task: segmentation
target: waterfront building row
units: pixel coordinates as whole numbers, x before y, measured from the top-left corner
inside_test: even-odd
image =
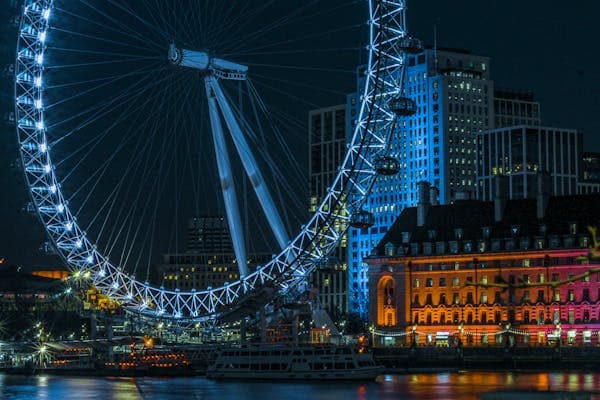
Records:
[[[505,200],[500,197],[488,202],[472,200],[457,201],[448,205],[431,205],[428,198],[422,197],[417,207],[406,208],[368,259],[371,303],[369,313],[374,332],[378,332],[379,344],[430,344],[445,345],[461,343],[466,345],[507,344],[600,344],[600,260],[596,232],[600,216],[597,206],[600,196],[592,195],[550,197],[543,191],[534,199]],[[421,195],[428,193],[428,185],[423,181]]]

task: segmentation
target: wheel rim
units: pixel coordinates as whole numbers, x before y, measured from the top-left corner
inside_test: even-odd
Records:
[[[200,321],[217,318],[234,305],[247,293],[254,293],[270,285],[281,295],[303,282],[319,261],[331,253],[348,226],[350,213],[360,209],[377,176],[374,160],[386,152],[388,139],[395,117],[387,105],[389,99],[398,94],[402,86],[404,53],[398,47],[398,41],[407,35],[404,26],[405,1],[368,1],[369,13],[369,40],[365,82],[357,123],[348,146],[348,150],[337,175],[321,205],[290,243],[270,261],[242,279],[219,288],[197,291],[166,290],[135,279],[105,257],[79,225],[69,207],[54,171],[44,123],[44,65],[45,39],[52,17],[53,0],[26,1],[21,20],[15,74],[15,111],[22,164],[33,204],[53,243],[71,270],[82,276],[112,299],[120,303],[129,310],[151,317],[176,319],[182,321]]]

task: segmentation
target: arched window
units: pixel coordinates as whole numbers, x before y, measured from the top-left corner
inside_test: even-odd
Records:
[[[395,280],[389,276],[385,276],[380,279],[377,286],[377,317],[376,321],[379,326],[395,326],[397,323],[397,304],[396,299]]]

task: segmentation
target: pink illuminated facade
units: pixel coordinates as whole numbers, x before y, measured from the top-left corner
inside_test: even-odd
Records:
[[[441,346],[461,344],[469,346],[508,345],[600,345],[600,257],[596,256],[597,248],[594,229],[600,219],[595,207],[600,203],[600,196],[537,197],[539,199],[488,202],[460,201],[452,205],[433,206],[424,201],[417,207],[405,210],[369,259],[370,298],[375,300],[370,305],[371,332],[376,345],[434,345]]]

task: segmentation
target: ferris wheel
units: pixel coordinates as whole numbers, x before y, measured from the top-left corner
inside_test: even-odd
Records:
[[[421,43],[406,33],[405,0],[328,2],[331,16],[341,7],[353,7],[366,13],[366,57],[355,124],[336,175],[315,212],[290,235],[290,224],[276,203],[289,189],[285,182],[300,166],[283,167],[284,173],[273,179],[283,186],[274,187],[266,176],[278,168],[271,163],[278,153],[287,163],[292,163],[285,130],[276,123],[288,120],[268,107],[301,101],[297,92],[283,88],[283,77],[267,72],[272,96],[266,101],[252,75],[264,65],[253,56],[269,54],[270,44],[258,43],[288,23],[294,33],[310,17],[324,14],[319,1],[299,2],[296,8],[287,3],[238,1],[228,9],[219,1],[154,2],[26,0],[22,11],[15,66],[15,113],[21,160],[31,199],[54,247],[71,271],[129,310],[150,317],[190,322],[229,318],[233,320],[302,284],[319,263],[328,257],[348,227],[367,228],[373,224],[373,215],[362,206],[378,176],[396,174],[401,167],[386,144],[398,118],[416,113],[416,104],[402,92],[406,55],[421,51]],[[187,202],[202,203],[207,192],[220,192],[239,272],[222,287],[168,289],[135,276],[144,275],[142,265],[149,265],[167,223],[151,217],[172,214],[176,220]],[[277,249],[269,261],[250,270],[247,266],[249,228],[245,225],[237,187],[250,186],[258,199],[253,209],[263,216],[263,222],[252,230],[265,230]],[[337,70],[323,65],[317,41],[308,32],[303,38],[316,47],[312,56],[315,67],[300,67],[305,73]],[[208,189],[201,177],[211,174],[219,184]],[[177,225],[166,241],[177,242],[182,227]],[[280,44],[287,48],[289,31],[277,37]],[[244,29],[253,23],[259,27],[245,36]],[[218,38],[227,45],[220,48],[209,39]],[[279,18],[268,7],[281,8]],[[274,131],[278,140],[264,139]],[[209,138],[199,139],[200,132],[208,132]],[[321,89],[305,85],[304,92]],[[196,155],[213,154],[198,161]],[[289,57],[294,51],[278,51]],[[283,150],[273,150],[278,142]]]

